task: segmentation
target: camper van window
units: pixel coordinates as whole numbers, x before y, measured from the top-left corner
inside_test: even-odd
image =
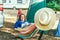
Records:
[[[9,3],[11,3],[11,0],[9,0]]]
[[[2,0],[3,3],[6,3],[6,0]]]
[[[17,3],[22,3],[22,0],[17,0]]]

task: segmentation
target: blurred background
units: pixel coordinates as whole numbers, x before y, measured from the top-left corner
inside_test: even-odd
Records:
[[[0,34],[1,35],[0,38],[1,38],[1,40],[5,40],[6,39],[6,40],[20,40],[20,38],[13,39],[14,36],[12,34],[17,34],[16,32],[13,31],[10,31],[13,30],[15,21],[16,22],[17,18],[18,9],[20,9],[21,11],[24,15],[27,15],[27,12],[28,12],[29,8],[31,8],[31,6],[30,6],[33,2],[36,1],[36,0],[33,1],[33,0],[32,0],[33,2],[31,3],[31,0],[0,0],[0,6],[2,6],[4,8],[3,15],[4,15],[4,26],[3,26],[4,28],[2,29],[2,28],[0,28],[0,31],[8,31],[9,33],[12,33],[12,34],[8,34],[3,32],[0,32]],[[60,19],[60,0],[43,0],[46,1],[46,4],[45,5],[46,5],[46,7],[52,8],[53,10],[55,10],[59,19]],[[45,33],[42,38],[42,40],[60,40],[60,37],[58,39],[53,36],[50,35],[45,35]],[[32,37],[33,38],[25,39],[25,40],[38,40],[39,34],[38,33],[36,37]],[[11,28],[9,32],[7,28]],[[51,35],[53,32],[49,32]],[[8,35],[8,36],[5,35]],[[9,38],[8,37],[9,36]],[[11,37],[11,36],[13,36]],[[32,13],[31,13],[32,14]],[[10,36],[9,35],[10,35]],[[5,38],[4,37],[5,37]],[[4,39],[3,38],[4,38]]]

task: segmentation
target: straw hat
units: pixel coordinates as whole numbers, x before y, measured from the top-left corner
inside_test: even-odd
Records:
[[[38,10],[35,15],[34,20],[37,28],[41,30],[48,30],[57,28],[58,27],[53,25],[58,25],[58,21],[56,24],[56,16],[55,11],[51,10],[53,9],[47,8],[43,8],[39,10]]]

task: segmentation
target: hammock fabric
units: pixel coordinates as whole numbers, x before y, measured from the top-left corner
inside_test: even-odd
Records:
[[[21,31],[20,29],[20,33],[17,35],[21,38],[29,38],[33,36],[36,32],[37,30],[35,24],[29,26],[25,28],[24,27]]]
[[[22,14],[22,13],[20,9],[18,9],[18,13],[17,16],[20,17],[18,16]]]
[[[0,11],[3,11],[3,7],[0,7]]]
[[[38,2],[42,0],[31,0],[29,8],[27,14],[26,19],[27,17],[27,19],[30,23],[34,23],[34,17],[36,12],[40,9],[46,7],[46,0],[45,0],[41,2]],[[48,34],[48,31],[44,31],[44,34]],[[39,33],[41,33],[41,30],[39,30]]]
[[[23,38],[30,38],[36,33],[38,29],[35,29],[31,34],[24,36],[20,34],[18,34],[18,37]]]
[[[27,19],[30,23],[34,23],[34,17],[36,12],[38,11],[39,9],[46,7],[46,2],[45,2],[46,0],[43,0],[42,2],[41,0],[31,0],[30,5],[28,10],[27,15],[26,17]],[[40,1],[41,1],[41,2]]]
[[[29,26],[21,31],[20,30],[20,34],[24,35],[28,35],[34,31],[35,28],[36,30],[36,26],[35,25],[31,25]]]

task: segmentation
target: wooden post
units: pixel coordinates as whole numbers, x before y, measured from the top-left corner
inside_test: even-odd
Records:
[[[43,35],[44,31],[41,31],[40,35],[38,39],[38,40],[42,40],[41,39]]]

